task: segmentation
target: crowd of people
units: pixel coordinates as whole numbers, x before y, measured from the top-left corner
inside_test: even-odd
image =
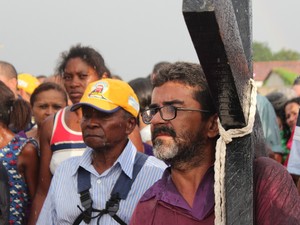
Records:
[[[5,224],[130,224],[134,225],[161,224],[215,224],[214,175],[215,149],[219,133],[217,108],[213,103],[205,76],[199,64],[184,62],[160,62],[155,65],[149,75],[124,82],[120,76],[112,75],[103,57],[95,48],[78,44],[61,53],[54,76],[35,76],[25,73],[18,74],[14,66],[10,62],[0,61],[0,197],[0,225]],[[256,224],[276,224],[289,225],[300,224],[300,119],[299,115],[300,99],[297,95],[300,77],[294,83],[294,96],[288,96],[278,91],[264,96],[257,94],[257,112],[260,117],[265,140],[265,146],[258,146],[268,153],[264,156],[256,156],[254,160],[254,190],[255,218]]]

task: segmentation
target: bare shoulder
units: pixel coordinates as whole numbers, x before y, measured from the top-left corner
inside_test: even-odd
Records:
[[[38,150],[37,152],[38,148],[37,145],[29,141],[29,142],[26,143],[22,149],[21,154],[24,155],[29,156],[36,155],[38,154]]]
[[[79,109],[75,111],[70,111],[71,106],[67,106],[65,110],[64,120],[68,128],[70,128],[72,130],[79,132],[81,132],[81,128],[80,123],[81,123],[82,115],[81,109]]]

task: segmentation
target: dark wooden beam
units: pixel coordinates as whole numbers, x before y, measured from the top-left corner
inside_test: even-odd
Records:
[[[247,126],[250,107],[251,86],[249,81],[253,74],[252,65],[252,61],[251,10],[251,0],[183,0],[183,14],[189,32],[200,62],[207,79],[214,103],[218,110],[220,121],[225,130],[241,128]],[[236,225],[245,224],[253,224],[253,148],[253,133],[240,138],[235,138],[232,142],[227,145],[225,186],[226,198],[226,224],[232,224]]]

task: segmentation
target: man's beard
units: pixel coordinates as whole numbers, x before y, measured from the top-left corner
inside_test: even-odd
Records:
[[[185,167],[183,168],[190,167],[195,167],[201,164],[204,157],[203,152],[204,147],[206,143],[205,137],[201,131],[196,134],[186,133],[182,133],[178,137],[174,129],[167,127],[160,127],[153,130],[153,137],[156,137],[156,134],[161,132],[169,134],[169,135],[174,138],[167,141],[159,139],[153,140],[153,152],[156,157],[164,161],[172,167],[178,168]]]

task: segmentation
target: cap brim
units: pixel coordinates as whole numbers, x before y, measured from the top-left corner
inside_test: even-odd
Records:
[[[74,104],[72,107],[71,105],[70,111],[75,111],[83,106],[88,106],[93,108],[99,111],[107,113],[113,113],[117,111],[121,108],[120,106],[116,106],[116,108],[110,110],[102,109],[104,108],[99,108],[96,106],[92,104],[88,103],[78,103]]]

